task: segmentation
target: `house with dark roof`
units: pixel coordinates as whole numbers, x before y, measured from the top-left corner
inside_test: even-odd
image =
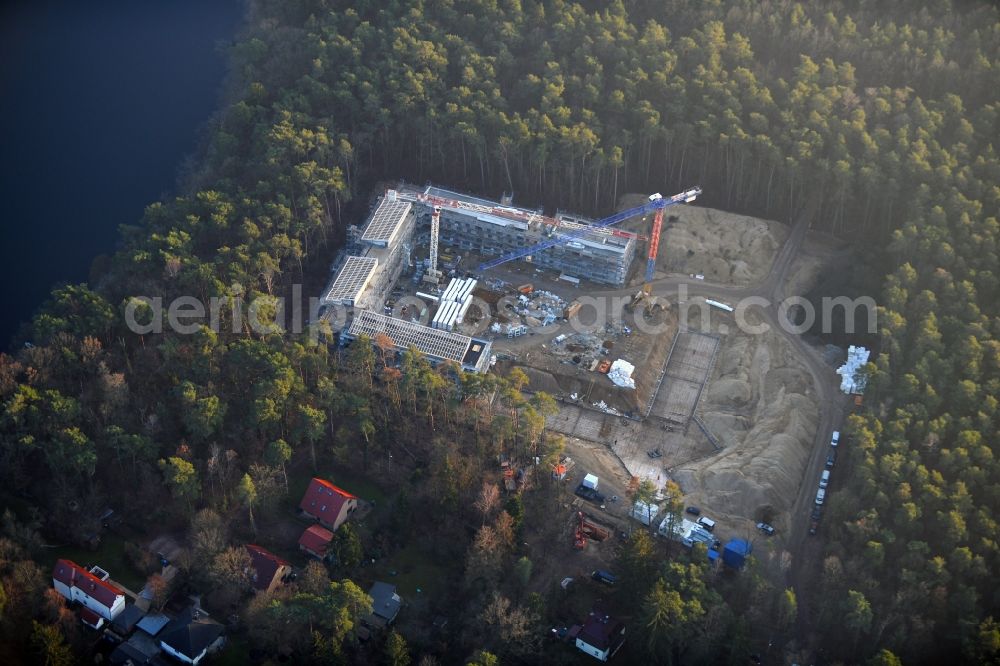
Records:
[[[125,637],[132,633],[136,626],[145,616],[145,612],[139,607],[134,604],[127,604],[124,610],[111,622],[111,630],[123,637]]]
[[[300,508],[304,514],[315,519],[332,531],[336,531],[342,523],[346,521],[358,507],[359,498],[327,481],[317,478],[313,478],[300,504]]]
[[[53,586],[63,596],[70,601],[80,604],[105,620],[113,620],[125,609],[125,596],[123,591],[108,582],[108,574],[96,566],[90,571],[69,560],[61,559],[56,562],[53,572]]]
[[[153,638],[142,632],[136,632],[136,634],[130,637],[127,641],[120,644],[109,656],[110,663],[117,666],[138,666],[165,661],[160,657],[161,653],[159,645]]]
[[[310,525],[302,534],[299,540],[299,546],[301,550],[321,560],[327,557],[329,548],[333,538],[333,533],[319,525]]]
[[[252,576],[253,585],[255,592],[269,592],[276,588],[287,575],[291,573],[292,567],[290,563],[260,546],[249,544],[245,546],[250,556],[254,572]]]
[[[589,615],[576,636],[576,648],[606,663],[618,650],[625,641],[625,624],[595,609]]]
[[[175,659],[187,664],[197,665],[209,652],[213,652],[221,648],[225,641],[223,626],[209,617],[200,608],[190,607],[178,615],[158,635],[161,649]]]
[[[374,626],[385,626],[391,624],[398,614],[402,604],[400,596],[396,593],[396,586],[384,582],[376,581],[370,589],[368,594],[373,599],[372,612],[368,622]]]

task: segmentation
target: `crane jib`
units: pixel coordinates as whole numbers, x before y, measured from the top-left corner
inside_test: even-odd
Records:
[[[688,203],[695,200],[702,192],[701,187],[694,187],[668,198],[659,197],[644,204],[612,215],[582,229],[567,233],[561,234],[556,238],[546,240],[531,246],[514,251],[492,260],[480,264],[478,269],[482,271],[510,261],[531,255],[548,248],[571,241],[586,235],[594,230],[614,225],[632,217],[663,209],[668,206],[679,203]]]

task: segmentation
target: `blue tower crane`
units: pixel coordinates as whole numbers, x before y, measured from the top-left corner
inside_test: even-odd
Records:
[[[531,246],[514,251],[483,263],[479,267],[480,271],[488,269],[510,261],[532,255],[542,250],[562,244],[584,236],[596,229],[612,226],[632,217],[655,211],[659,214],[662,221],[662,209],[677,203],[687,203],[695,200],[702,192],[700,187],[696,186],[665,199],[659,194],[652,195],[648,203],[614,214],[585,227],[580,229],[565,233],[559,233],[554,237]],[[656,260],[653,254],[647,267],[647,284],[650,279],[649,266]]]

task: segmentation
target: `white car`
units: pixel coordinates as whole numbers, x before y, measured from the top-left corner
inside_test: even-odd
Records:
[[[838,446],[840,434],[839,431],[833,431],[831,438],[831,447],[836,447]]]
[[[774,534],[775,530],[774,527],[769,524],[762,522],[756,523],[756,528],[763,533],[769,536]]]
[[[815,505],[822,505],[825,499],[826,489],[820,488],[817,492],[815,499]]]

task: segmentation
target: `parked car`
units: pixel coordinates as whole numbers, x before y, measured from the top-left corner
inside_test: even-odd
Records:
[[[822,513],[822,509],[818,506],[814,506],[810,515],[810,519],[817,521],[821,518]]]
[[[713,532],[716,524],[714,520],[706,516],[702,516],[697,520],[698,524],[705,528],[709,532]]]
[[[685,510],[686,513],[696,516],[700,515],[700,510],[698,507],[694,506],[688,506]]]
[[[830,474],[830,470],[823,470],[821,474],[820,482],[819,483],[819,487],[825,489],[829,484]]]
[[[808,532],[809,535],[814,535],[818,532],[819,520],[811,520],[810,525]]]
[[[822,488],[819,488],[816,494],[815,501],[815,505],[823,505],[825,498],[826,490]]]
[[[828,468],[832,468],[834,465],[836,457],[835,451],[828,456],[825,465]]]
[[[840,435],[839,431],[833,431],[831,438],[831,446],[835,448],[838,446]]]
[[[775,531],[774,527],[764,522],[760,522],[756,524],[757,529],[768,536],[773,535]]]
[[[575,494],[585,499],[599,504],[604,502],[606,496],[594,489],[589,488],[581,483],[575,490]]]

